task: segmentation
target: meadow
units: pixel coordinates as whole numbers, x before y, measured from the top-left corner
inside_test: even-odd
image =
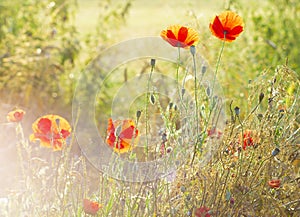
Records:
[[[300,215],[300,154],[299,119],[300,63],[299,55],[300,33],[300,2],[296,0],[277,0],[251,1],[237,0],[189,1],[101,0],[42,0],[1,0],[0,5],[0,105],[0,216],[87,216],[138,217],[193,216],[197,217],[224,216],[288,216],[295,217]]]

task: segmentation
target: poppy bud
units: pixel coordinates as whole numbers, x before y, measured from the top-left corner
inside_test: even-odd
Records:
[[[166,150],[167,153],[171,153],[173,150],[173,148],[172,147],[168,147]]]
[[[279,112],[279,119],[281,119],[284,115],[284,109],[280,109]]]
[[[59,127],[60,123],[60,119],[58,117],[55,121],[58,127]]]
[[[162,135],[162,140],[163,142],[167,142],[167,135],[168,134],[164,133]]]
[[[151,59],[151,63],[150,61],[151,67],[154,67],[156,62],[156,60],[155,59]]]
[[[209,97],[211,92],[210,91],[210,87],[208,86],[206,90],[207,97],[208,95]]]
[[[181,92],[182,94],[182,98],[184,96],[185,92],[185,88],[182,88]]]
[[[190,51],[193,56],[195,55],[196,51],[196,49],[194,45],[190,46]]]
[[[279,151],[280,152],[279,148],[275,148],[272,152],[272,156],[274,156],[278,155]]]
[[[150,102],[153,106],[155,103],[155,98],[153,94],[151,94],[150,97]]]
[[[239,116],[240,112],[240,108],[236,106],[234,109],[236,115]]]
[[[191,195],[189,193],[186,197],[187,202],[188,201],[191,200]]]
[[[201,69],[202,74],[204,74],[206,72],[207,68],[204,64]]]
[[[263,100],[264,96],[264,93],[260,93],[259,98],[259,103]]]
[[[263,116],[260,112],[257,116],[257,117],[259,120],[260,122],[262,120]]]
[[[139,109],[136,113],[136,117],[138,121],[141,115],[141,111]]]
[[[181,192],[185,193],[184,192],[186,191],[186,187],[185,186],[181,186],[180,188]]]

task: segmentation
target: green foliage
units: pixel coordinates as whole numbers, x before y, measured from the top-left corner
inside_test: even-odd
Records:
[[[65,74],[69,74],[74,65],[80,50],[80,45],[76,31],[71,22],[71,11],[74,10],[74,2],[67,0],[53,2],[32,0],[24,1],[2,1],[0,16],[2,21],[1,26],[0,38],[1,58],[0,62],[1,66],[0,71],[1,79],[0,84],[1,98],[10,103],[17,101],[20,105],[26,106],[35,101],[39,107],[43,105],[42,101],[49,101],[49,106],[59,99],[63,100],[65,87],[61,86],[61,79]]]
[[[300,44],[300,32],[298,31],[300,27],[300,2],[296,0],[276,0],[274,1],[268,1],[267,4],[262,4],[258,10],[250,10],[250,13],[253,24],[254,25],[249,27],[252,32],[257,55],[256,60],[258,65],[267,65],[275,68],[279,64],[284,64],[287,59],[290,67],[299,73],[300,69],[298,44]]]
[[[85,65],[89,61],[95,56],[95,52],[105,48],[105,45],[112,36],[108,35],[111,29],[115,29],[123,23],[126,15],[130,7],[130,1],[120,4],[115,5],[110,3],[110,1],[101,1],[101,5],[99,6],[100,16],[98,21],[99,25],[97,32],[88,36],[83,40],[74,23],[74,16],[76,12],[76,0],[70,0],[46,1],[32,0],[18,1],[3,0],[0,5],[0,95],[4,102],[13,104],[17,101],[19,106],[28,106],[33,103],[38,109],[48,109],[52,106],[57,109],[71,105],[74,90],[78,73]],[[47,101],[47,105],[43,104]]]

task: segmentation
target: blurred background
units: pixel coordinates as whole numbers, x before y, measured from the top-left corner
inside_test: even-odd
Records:
[[[197,48],[203,57],[209,61],[210,65],[214,69],[221,45],[220,41],[211,36],[208,28],[209,22],[214,16],[226,9],[234,10],[242,16],[245,22],[245,32],[233,43],[226,44],[221,66],[219,77],[224,87],[225,94],[238,102],[247,96],[247,88],[249,81],[255,79],[263,70],[274,70],[277,65],[287,64],[299,74],[299,60],[298,48],[300,37],[300,3],[296,0],[268,0],[261,2],[240,0],[224,0],[204,1],[188,0],[183,2],[178,0],[161,2],[157,0],[150,1],[138,0],[115,1],[107,0],[58,0],[54,1],[48,0],[1,0],[0,5],[0,95],[2,104],[23,107],[29,112],[33,112],[37,115],[57,111],[68,116],[77,77],[90,61],[94,59],[101,51],[117,42],[143,36],[159,36],[161,30],[172,24],[181,24],[193,27],[199,31],[200,37],[200,42]],[[0,122],[5,122],[5,117],[1,115]]]

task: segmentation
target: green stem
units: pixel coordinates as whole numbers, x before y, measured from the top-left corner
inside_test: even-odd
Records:
[[[198,104],[197,87],[197,73],[196,66],[195,55],[196,54],[192,53],[193,61],[194,80],[194,90],[195,104],[195,108],[196,116],[195,114],[196,124],[196,140],[194,146],[194,150],[192,159],[191,164],[192,165],[194,161],[197,150],[198,143],[199,131],[199,125],[198,108]]]
[[[148,123],[149,125],[148,120],[149,116],[148,112],[149,100],[150,94],[149,96],[150,89],[150,85],[152,77],[152,76],[154,69],[154,65],[151,65],[151,68],[149,78],[147,83],[147,87],[146,102],[145,114],[146,128],[146,145],[145,150],[147,157],[148,155],[148,140],[149,128]]]
[[[196,65],[195,56],[194,54],[192,55],[193,59],[193,63],[194,79],[194,88],[195,94],[194,92],[195,102],[196,118],[196,133],[198,139],[199,132],[199,128],[198,113],[198,104],[197,87],[197,74]],[[195,140],[197,141],[199,139]]]
[[[225,34],[224,37],[224,41],[222,43],[221,49],[219,54],[217,62],[215,71],[213,81],[211,95],[211,97],[213,97],[213,93],[216,80],[217,75],[221,60],[222,55],[224,50],[225,42]]]
[[[178,56],[176,70],[176,80],[177,84],[178,92],[180,99],[182,99],[182,94],[180,90],[179,81],[179,74],[180,60],[180,47],[178,47]]]

